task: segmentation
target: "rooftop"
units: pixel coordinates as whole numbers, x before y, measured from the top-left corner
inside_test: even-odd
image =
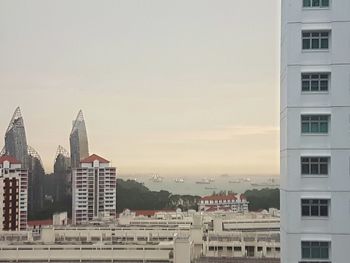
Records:
[[[2,155],[4,156],[0,156],[0,163],[4,163],[2,162],[7,161],[12,164],[21,164],[21,162],[19,161],[14,157],[7,155]]]
[[[244,195],[240,194],[242,195],[236,195],[230,194],[232,195],[219,195],[205,196],[200,199],[203,200],[235,200],[239,199],[241,200],[246,199]]]
[[[101,163],[109,163],[109,161],[95,154],[93,154],[88,157],[80,161],[82,163],[92,163],[96,160],[100,162]]]

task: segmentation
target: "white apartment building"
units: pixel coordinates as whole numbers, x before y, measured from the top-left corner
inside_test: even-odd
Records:
[[[248,212],[248,205],[249,203],[246,198],[243,194],[239,194],[235,195],[231,194],[229,195],[219,195],[205,196],[201,198],[198,204],[198,207],[199,211],[213,212],[218,211],[230,211],[244,213],[244,212]]]
[[[281,263],[331,262],[338,263],[347,263],[350,240],[350,100],[350,0],[282,0],[281,71],[281,210]]]
[[[116,215],[116,167],[110,167],[109,161],[97,155],[94,154],[81,161],[80,167],[72,170],[72,180],[73,184],[72,189],[72,214],[73,224],[82,224],[102,216],[103,217],[110,217],[114,218]]]
[[[21,168],[21,163],[13,157],[5,155],[0,156],[0,230],[12,231],[25,230],[27,227],[27,217],[28,183],[28,170]]]

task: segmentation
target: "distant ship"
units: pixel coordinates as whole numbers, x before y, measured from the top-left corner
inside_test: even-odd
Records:
[[[184,179],[182,178],[177,178],[173,181],[175,181],[175,183],[184,183]]]
[[[247,177],[249,178],[242,178],[242,181],[245,182],[251,182],[251,178]]]
[[[242,179],[233,179],[235,180],[230,180],[229,183],[241,183],[242,181]]]
[[[251,183],[251,186],[262,187],[279,187],[279,185],[274,178],[269,178],[267,182],[259,183]]]
[[[211,182],[215,182],[215,179],[213,178],[209,178],[210,183]]]
[[[212,182],[208,179],[202,179],[201,181],[197,181],[194,183],[199,184],[209,184]]]
[[[216,190],[218,188],[216,187],[205,187],[206,190]]]
[[[160,176],[156,174],[154,175],[150,178],[151,181],[155,183],[159,183],[163,181],[163,177]]]

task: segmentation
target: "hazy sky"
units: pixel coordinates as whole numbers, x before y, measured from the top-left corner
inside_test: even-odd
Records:
[[[85,0],[29,1],[0,0],[0,128],[1,148],[4,143],[3,137],[16,105],[21,107],[25,123],[28,143],[36,149],[41,156],[47,171],[52,171],[56,148],[60,144],[69,150],[69,138],[72,122],[80,108],[84,111],[89,140],[90,152],[98,154],[112,161],[122,174],[157,172],[162,175],[173,174],[277,174],[279,169],[279,121],[279,27],[280,5],[279,0],[252,0],[248,1],[228,0],[199,0],[89,1]]]

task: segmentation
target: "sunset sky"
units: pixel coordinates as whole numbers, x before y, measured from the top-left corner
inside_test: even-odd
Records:
[[[96,153],[112,161],[122,174],[158,172],[162,175],[239,174],[277,175],[279,171],[279,29],[280,0],[263,0],[240,1],[234,0],[203,0],[85,1],[58,0],[54,1],[10,1],[0,0],[0,90],[1,94],[0,129],[0,149],[4,143],[4,133],[16,107],[20,105],[25,123],[28,143],[38,151],[48,172],[52,171],[56,148],[60,144],[69,150],[69,136],[73,120],[81,108],[84,113],[89,141],[90,153]]]

